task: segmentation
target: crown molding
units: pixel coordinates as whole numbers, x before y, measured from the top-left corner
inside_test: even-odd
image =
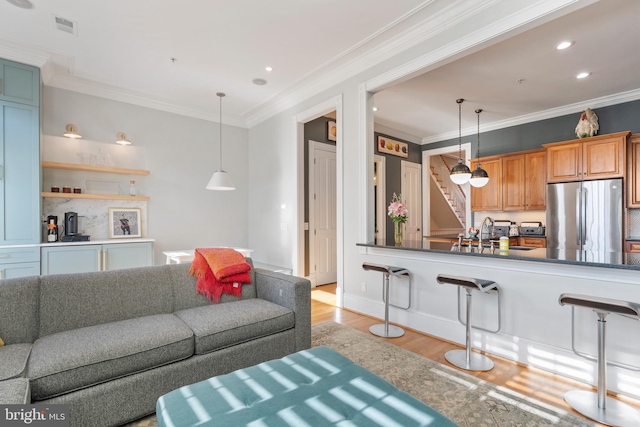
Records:
[[[0,57],[5,59],[40,68],[45,67],[50,60],[51,55],[41,50],[19,43],[5,39],[0,39]]]
[[[219,122],[219,111],[216,109],[208,109],[178,105],[169,101],[155,98],[147,94],[124,89],[104,83],[102,83],[68,75],[61,75],[57,74],[49,81],[48,86],[80,93],[158,110],[213,122]],[[236,115],[225,115],[223,122],[226,125],[231,125],[239,127],[246,128],[246,123],[243,118]]]
[[[600,97],[538,112],[500,121],[497,121],[480,127],[480,132],[486,132],[553,118],[565,115],[582,112],[587,107],[594,109],[640,100],[640,88],[617,94]],[[456,138],[458,137],[458,132],[454,131],[423,138],[421,144],[424,145]],[[477,131],[477,127],[462,129],[462,136],[476,135]]]

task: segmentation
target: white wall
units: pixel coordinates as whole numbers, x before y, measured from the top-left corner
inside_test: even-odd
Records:
[[[72,174],[74,182],[84,188],[86,180],[109,180],[127,184],[130,179],[135,179],[138,194],[151,196],[147,206],[147,237],[157,239],[154,245],[156,265],[165,261],[161,251],[213,246],[247,247],[248,200],[247,129],[223,125],[223,168],[230,173],[237,190],[228,192],[204,190],[213,172],[219,167],[219,123],[206,121],[45,86],[43,100],[43,160],[77,163],[77,151],[110,153],[115,166],[150,170],[150,175],[142,177],[136,176],[97,174]],[[74,123],[84,138],[73,140],[61,136],[68,123]],[[117,132],[125,132],[132,146],[119,146],[114,143]],[[112,206],[120,207],[122,203],[114,200]],[[56,180],[63,179],[58,172]]]

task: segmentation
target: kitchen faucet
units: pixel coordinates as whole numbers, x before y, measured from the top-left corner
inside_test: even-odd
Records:
[[[487,216],[483,220],[480,226],[479,239],[478,249],[478,253],[482,253],[484,249],[483,244],[482,234],[485,224],[485,223],[489,222],[488,226],[492,227],[494,223],[493,219]],[[488,227],[487,229],[490,234],[489,233],[491,239],[491,229],[490,231]]]

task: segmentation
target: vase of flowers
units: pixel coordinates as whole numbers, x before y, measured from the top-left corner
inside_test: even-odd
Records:
[[[388,215],[394,223],[394,240],[396,246],[401,246],[403,238],[402,233],[402,224],[406,222],[408,218],[407,214],[407,210],[405,204],[401,200],[401,195],[397,195],[394,192],[392,200],[388,208]]]

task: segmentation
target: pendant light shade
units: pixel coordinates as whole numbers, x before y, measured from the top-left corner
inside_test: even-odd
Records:
[[[457,165],[453,167],[450,173],[450,178],[455,184],[460,185],[467,183],[471,177],[471,172],[468,166],[463,162],[461,154],[461,105],[464,99],[457,99],[456,102],[458,103],[459,115],[459,159]]]
[[[76,126],[72,124],[68,124],[66,127],[65,133],[62,135],[68,138],[77,139],[83,138],[82,137],[78,132]]]
[[[475,110],[477,117],[477,122],[478,126],[477,137],[477,165],[476,169],[472,172],[471,177],[469,181],[470,185],[477,188],[485,186],[489,182],[489,177],[486,171],[482,169],[479,161],[480,155],[480,119],[479,119],[482,109]]]
[[[220,118],[219,122],[220,132],[219,144],[220,156],[220,169],[216,170],[213,174],[211,178],[205,188],[209,190],[213,190],[226,191],[235,190],[235,188],[228,173],[222,169],[222,99],[225,95],[225,93],[219,92],[215,94],[220,98]]]

